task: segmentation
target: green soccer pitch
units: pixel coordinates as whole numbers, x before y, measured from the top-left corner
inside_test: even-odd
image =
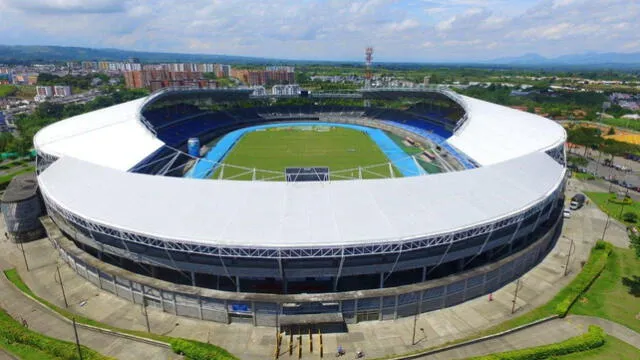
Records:
[[[331,180],[347,179],[360,177],[359,167],[363,168],[361,177],[366,179],[391,177],[388,158],[368,135],[357,130],[338,127],[305,127],[296,126],[289,128],[274,128],[247,133],[238,141],[223,160],[224,167],[216,169],[211,177],[217,179],[253,180],[285,181],[284,172],[287,167],[329,167]],[[393,167],[393,177],[399,177],[403,175]]]

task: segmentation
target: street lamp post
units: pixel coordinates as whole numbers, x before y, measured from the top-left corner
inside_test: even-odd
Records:
[[[572,251],[576,251],[575,250],[574,240],[565,236],[564,237],[570,240],[570,244],[569,249],[567,256],[566,264],[565,265],[564,276],[567,276],[569,271],[568,271],[570,260],[570,258]]]
[[[518,291],[520,287],[520,278],[518,278],[516,282],[515,292],[514,293],[514,297],[512,301],[512,306],[511,313],[513,314],[515,312],[517,299]]]
[[[610,215],[611,214],[607,213],[607,217],[603,231],[601,239],[602,240],[604,241],[605,240],[605,236],[609,223],[610,219]],[[610,200],[607,200],[607,205],[609,201]]]

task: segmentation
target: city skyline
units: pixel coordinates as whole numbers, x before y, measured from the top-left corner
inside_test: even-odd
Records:
[[[253,1],[227,2],[204,0],[186,0],[178,5],[167,0],[97,0],[93,1],[71,0],[0,0],[0,31],[3,35],[1,43],[12,45],[55,45],[151,51],[230,55],[293,59],[358,61],[362,59],[364,46],[372,45],[376,48],[375,61],[410,61],[414,62],[463,61],[479,61],[534,53],[549,57],[588,52],[640,52],[640,25],[633,19],[640,15],[640,4],[626,0],[528,0],[516,1],[494,0],[416,0],[406,1],[380,0],[345,2],[335,0],[294,2],[279,0],[268,2]]]

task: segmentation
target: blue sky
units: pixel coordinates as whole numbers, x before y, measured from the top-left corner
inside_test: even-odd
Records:
[[[534,53],[549,57],[592,51],[601,52],[640,52],[640,0],[308,0],[289,1],[275,0],[0,0],[0,43],[11,44],[110,47],[135,50],[237,55],[299,59],[360,60],[367,45],[375,47],[374,61],[457,61],[480,60]]]

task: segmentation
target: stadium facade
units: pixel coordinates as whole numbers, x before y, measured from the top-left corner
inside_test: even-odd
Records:
[[[253,96],[250,90],[167,89],[134,101],[64,120],[40,131],[36,136],[38,182],[50,218],[44,221],[51,240],[74,270],[100,287],[135,302],[155,305],[175,314],[222,322],[249,321],[256,325],[311,324],[397,318],[446,307],[492,292],[519,277],[538,263],[552,247],[561,230],[565,180],[565,131],[558,124],[541,117],[464,96],[439,88],[414,89],[369,89],[347,94],[305,94],[301,96]],[[347,122],[383,129],[433,147],[450,171],[437,174],[385,179],[312,182],[204,180],[183,177],[202,160],[186,154],[187,139],[195,137],[206,143],[234,130],[259,124],[299,121]]]

